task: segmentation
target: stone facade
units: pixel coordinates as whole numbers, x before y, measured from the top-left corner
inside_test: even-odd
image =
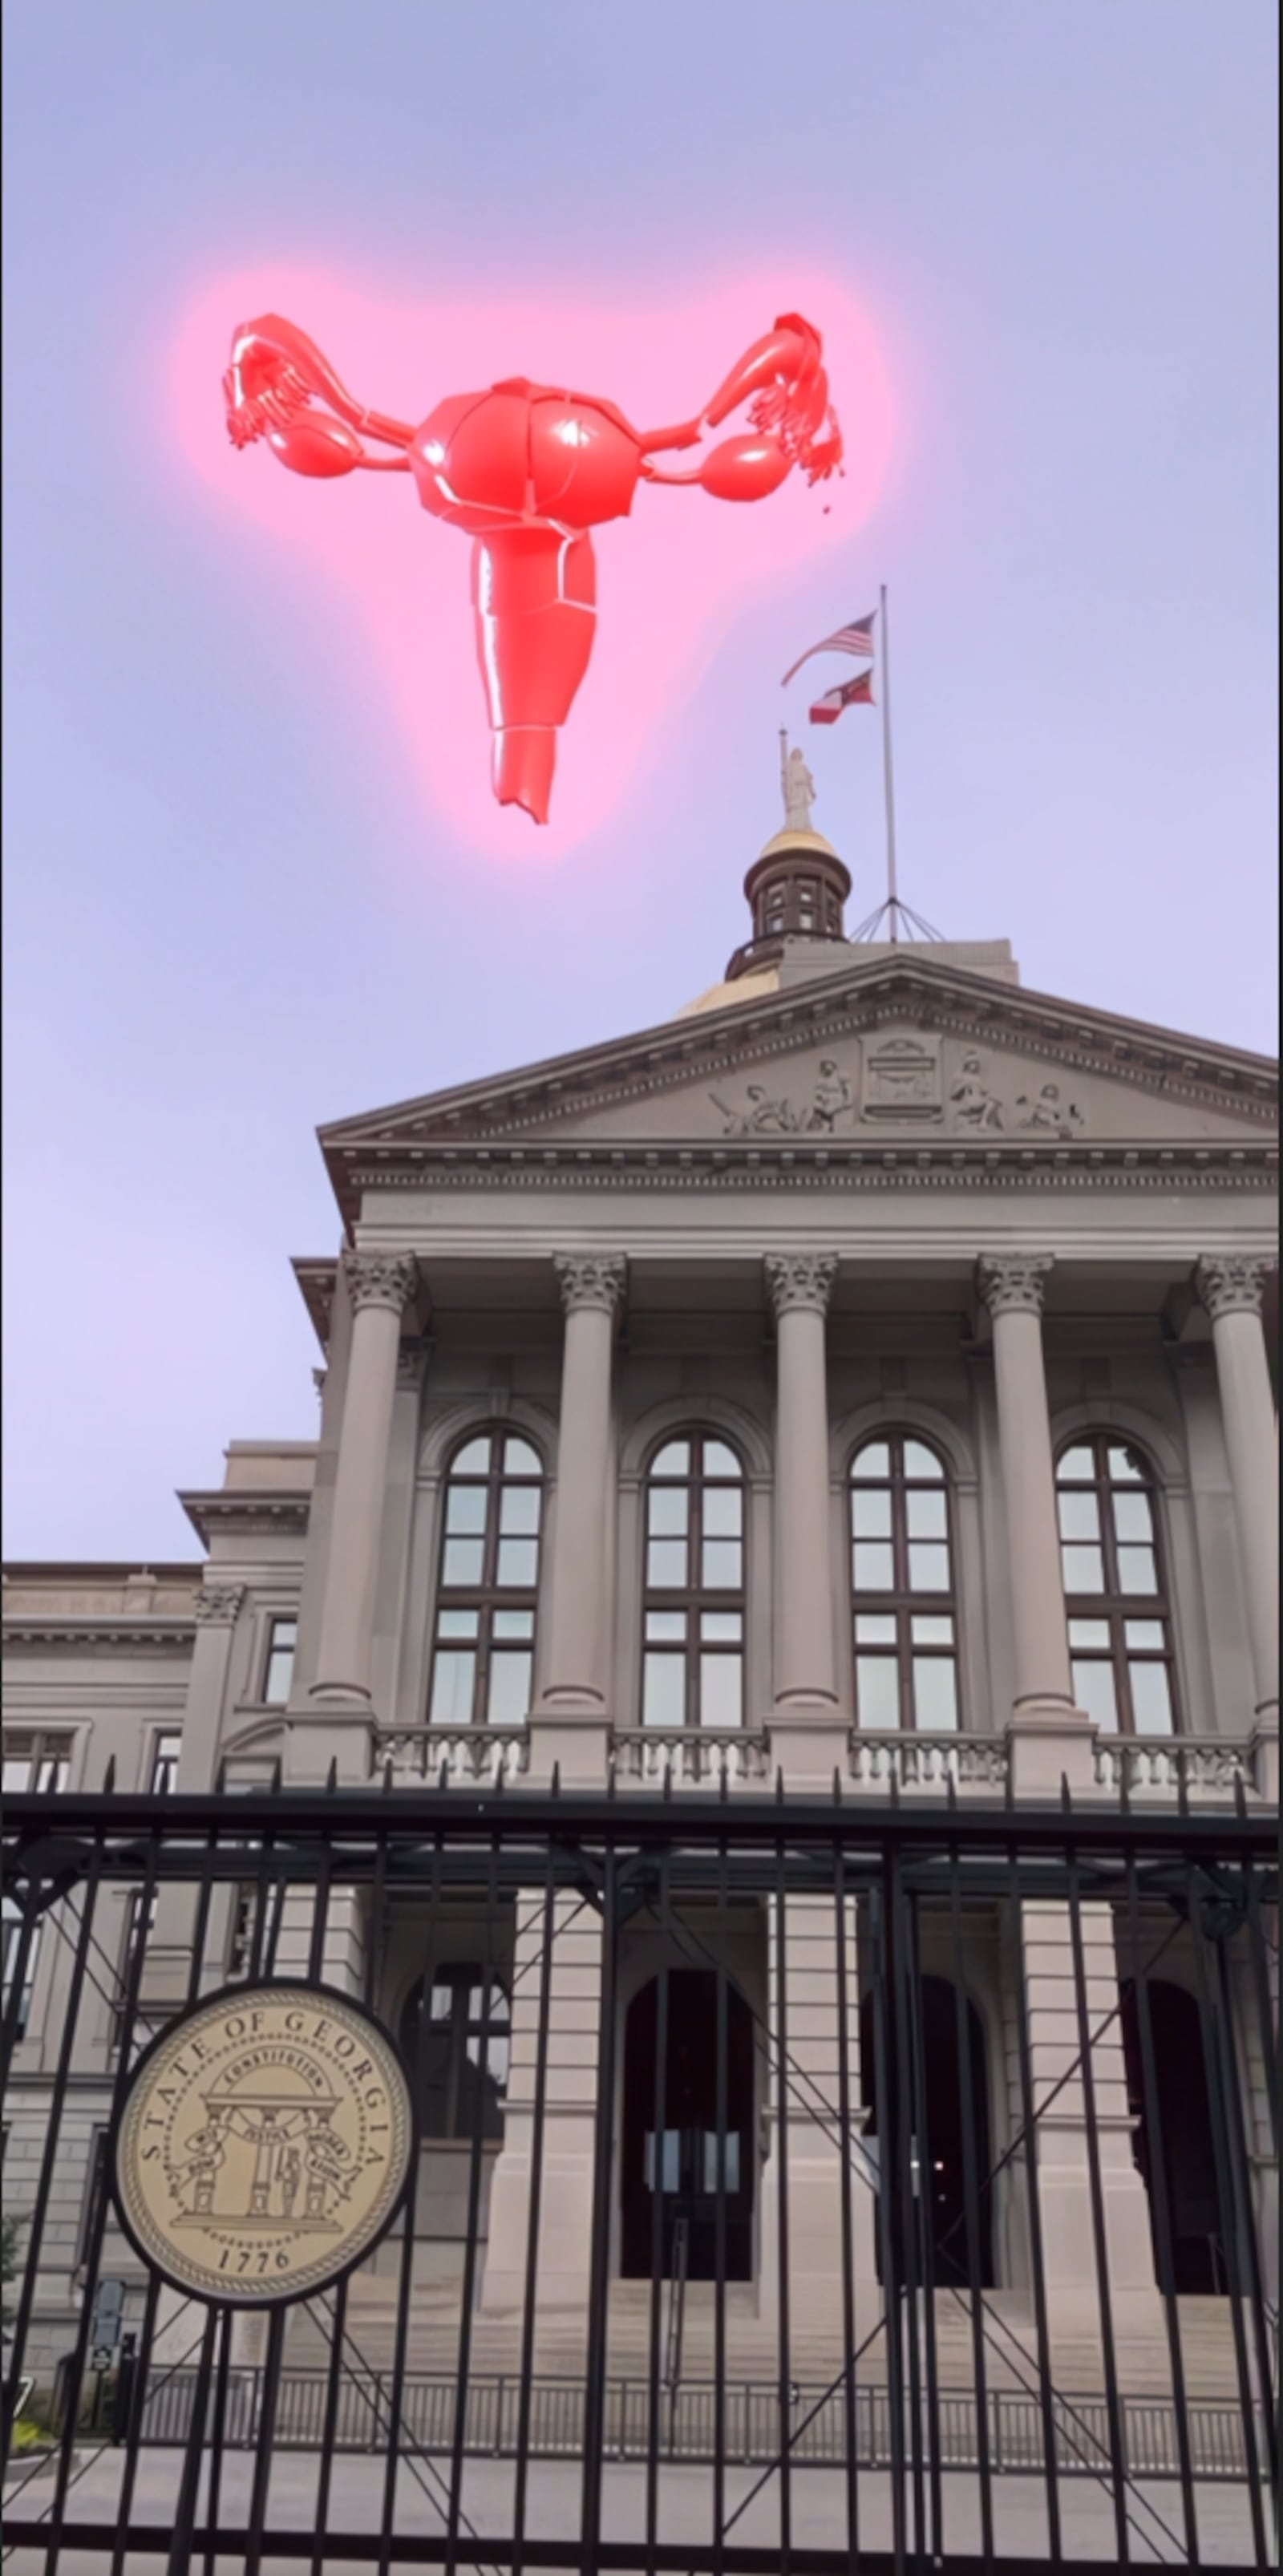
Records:
[[[199,1789],[256,1780],[407,1779],[583,1784],[785,1787],[976,1796],[1153,1797],[1277,1799],[1277,1567],[1273,1073],[1261,1060],[1021,990],[1006,945],[866,950],[786,941],[779,966],[633,1038],[322,1131],[348,1249],[295,1264],[322,1350],[319,1436],[309,1444],[233,1443],[220,1488],[183,1495],[201,1551],[181,1567],[9,1566],[5,1575],[7,1777]],[[1057,1460],[1099,1442],[1135,1462],[1153,1520],[1172,1732],[1102,1728],[1067,1629]],[[853,1457],[870,1445],[936,1462],[934,1620],[947,1627],[954,1723],[884,1724],[852,1625]],[[545,2298],[583,2308],[599,1960],[591,1923],[560,1940],[551,2012],[557,2082],[545,2193]],[[996,2153],[1017,2120],[1011,1943],[1019,1942],[1037,2082],[1052,2082],[1068,2033],[1066,1928],[1050,1907],[1035,1920],[968,1924],[968,1986],[982,2032],[987,2132]],[[110,2100],[113,2002],[129,1927],[122,1916],[78,2040],[75,2109],[51,2215],[33,2358],[46,2367],[67,2344],[94,2147]],[[791,2260],[816,2311],[834,2294],[835,2160],[756,2065],[750,2283],[770,2307],[773,2159],[788,2154],[806,2220]],[[484,2304],[495,2315],[515,2306],[524,2267],[531,2054],[528,1999],[513,2008],[505,2122],[486,2150]],[[57,2047],[67,1952],[40,1945],[8,2108],[6,2199],[20,2209]],[[1143,2303],[1154,2281],[1121,2058],[1096,2073],[1115,2288]],[[1086,2262],[1082,2103],[1071,2086],[1042,2142],[1049,2287],[1071,2321]],[[798,1899],[788,1947],[789,2017],[802,2062],[829,2084],[838,2048],[834,1974]],[[696,1444],[701,1470],[714,1579],[670,1583],[682,1502],[654,1517],[653,1478]],[[462,2166],[449,2139],[428,2146],[420,2223],[436,2278],[454,2277],[463,2225]],[[466,1915],[430,1961],[413,1906],[396,1922],[381,2004],[393,2029],[417,1978],[468,1959]],[[724,1929],[726,1963],[756,2012],[776,2009],[775,1933],[765,1917]],[[1019,2176],[994,2204],[994,2278],[1016,2290],[1024,2277]],[[1104,1913],[1087,1925],[1089,1994],[1107,2007],[1121,1973],[1118,1929]],[[847,2031],[855,2097],[871,1956],[852,1928]],[[535,1889],[509,1922],[473,1927],[502,1965],[517,1960],[542,1900]],[[448,1506],[472,1443],[476,1492],[526,1492],[477,1539],[489,1503]],[[181,1910],[152,1927],[161,1999],[164,1956],[182,1963]],[[447,1603],[472,1594],[479,1646],[453,1644]],[[339,1924],[329,1973],[354,1976],[362,1928]],[[240,1927],[225,1895],[214,1944],[235,1974]],[[873,2228],[860,2202],[856,2267],[873,2285]],[[484,1548],[512,1546],[514,1613]],[[910,1635],[912,1600],[866,1614]],[[654,1970],[653,1945],[625,1963],[624,1988]],[[137,2270],[111,2235],[106,2269]]]

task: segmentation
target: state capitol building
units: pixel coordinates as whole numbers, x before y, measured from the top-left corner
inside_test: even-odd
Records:
[[[52,1835],[103,1787],[154,1822],[164,1797],[214,1841],[244,1809],[243,1877],[217,1876],[195,1930],[183,1890],[106,1871],[68,2043],[76,1929],[5,1894],[6,2210],[41,2213],[23,2368],[48,2382],[76,2349],[85,2302],[110,2278],[134,2339],[158,2328],[154,2299],[105,2188],[123,2062],[186,1997],[274,1969],[359,1993],[415,2064],[421,2142],[409,2213],[346,2286],[349,2329],[370,2369],[400,2364],[423,2378],[473,2374],[516,2369],[528,2328],[536,2367],[592,2381],[585,2330],[605,2324],[611,2373],[645,2382],[656,2302],[682,2280],[685,2377],[707,2378],[729,2314],[738,2375],[820,2384],[845,2366],[844,2298],[866,2326],[908,2266],[942,2293],[932,2370],[972,2389],[977,2299],[1064,2390],[1130,2390],[1230,2402],[1263,2367],[1249,2321],[1278,2260],[1267,2035],[1246,1916],[1221,1924],[1125,1857],[1113,1881],[1090,1836],[1169,1834],[1173,1868],[1278,1806],[1276,1067],[1255,1055],[1024,988],[1007,941],[851,941],[843,860],[795,809],[747,872],[748,917],[719,982],[673,1017],[573,1054],[341,1120],[320,1132],[335,1202],[334,1243],[293,1261],[319,1349],[315,1440],[232,1439],[221,1480],[182,1491],[193,1551],[182,1564],[10,1563],[4,1571],[4,1786],[42,1795]],[[418,1873],[335,1873],[312,1949],[272,1855],[271,1798],[285,1815],[424,1819]],[[1088,1858],[1045,1886],[1024,1858],[958,1874],[977,1836],[1054,1839],[1067,1818]],[[285,2375],[326,2371],[324,2319],[304,2304],[278,2330]],[[607,1859],[560,1867],[554,1796],[586,1845],[609,1813]],[[831,1815],[853,1841],[850,1880],[806,1860]],[[258,2366],[274,2330],[240,2314],[232,2362]],[[935,1898],[916,1818],[954,1872]],[[912,1983],[913,2047],[894,2038],[901,1979]],[[874,2340],[861,2372],[894,2383],[897,2358]]]

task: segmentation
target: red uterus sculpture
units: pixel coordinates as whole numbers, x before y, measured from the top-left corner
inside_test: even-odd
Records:
[[[539,823],[547,820],[557,741],[589,662],[596,624],[596,569],[590,529],[629,514],[638,483],[696,486],[720,500],[745,502],[767,497],[798,466],[813,485],[841,466],[842,440],[829,400],[820,334],[799,315],[785,315],[741,357],[699,416],[655,431],[637,432],[610,401],[513,377],[476,392],[446,398],[418,428],[365,408],[350,395],[311,338],[285,319],[269,314],[236,329],[224,385],[229,435],[239,449],[262,438],[290,471],[324,480],[360,469],[411,473],[424,509],[471,535],[474,625],[493,738],[493,788],[500,804],[518,804]],[[690,449],[746,402],[748,429],[717,444],[686,472],[661,471],[654,456]],[[371,455],[364,438],[395,452]]]

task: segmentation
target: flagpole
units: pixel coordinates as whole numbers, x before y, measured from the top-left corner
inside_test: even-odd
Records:
[[[883,584],[880,589],[880,617],[885,816],[886,822],[888,901],[891,941],[896,943],[898,936],[898,906],[893,778],[891,737],[887,589]]]

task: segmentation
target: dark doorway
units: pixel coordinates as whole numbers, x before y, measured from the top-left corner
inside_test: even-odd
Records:
[[[628,2278],[651,2277],[654,2190],[657,2177],[662,2191],[664,2278],[670,2275],[674,2232],[679,2219],[686,2220],[690,2279],[712,2279],[716,2276],[717,2146],[717,1977],[713,1971],[669,1970],[665,2064],[664,2134],[658,2155],[655,2128],[659,1979],[654,1977],[633,1999],[626,2018],[622,2155],[622,2274]],[[755,2158],[753,2026],[748,2004],[728,1980],[726,1994],[725,2278],[743,2282],[752,2278],[752,2224]]]
[[[920,1985],[921,2049],[911,2050],[906,2089],[910,2101],[915,2097],[914,2063],[917,2059],[924,2098],[921,2141],[915,2134],[910,2151],[915,2183],[929,2221],[935,2281],[941,2285],[965,2286],[969,2279],[963,2151],[963,2110],[955,1988],[950,1980],[927,1974]],[[974,2170],[978,2197],[978,2262],[981,2287],[993,2287],[991,2191],[983,2188],[990,2170],[987,2057],[981,2016],[968,1997],[965,2006],[973,2129]],[[864,2135],[878,2142],[875,2150],[888,2200],[894,2263],[898,2277],[905,2262],[898,2145],[884,2135],[877,2096],[873,2001],[869,1995],[861,2007],[861,2065],[863,2098],[870,2111]],[[881,2228],[877,2240],[878,2277],[882,2277]]]
[[[1122,1987],[1122,2025],[1130,2112],[1135,2122],[1135,2157],[1148,2189],[1156,2275],[1160,2284],[1179,2294],[1217,2294],[1227,2287],[1221,2220],[1199,2010],[1194,1996],[1166,1980],[1147,1980],[1153,2049],[1158,2137],[1156,2141],[1147,2120],[1137,2000],[1132,1980]],[[1155,2149],[1162,2155],[1171,2236],[1172,2280],[1167,2283],[1153,2190]]]

